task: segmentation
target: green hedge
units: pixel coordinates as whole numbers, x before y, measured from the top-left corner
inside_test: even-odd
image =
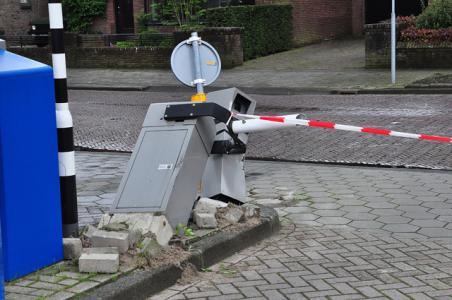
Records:
[[[433,29],[448,28],[452,27],[452,0],[430,0],[429,4],[425,10],[416,18],[416,27],[423,29]]]
[[[216,27],[244,27],[244,58],[246,60],[290,49],[292,45],[293,34],[292,11],[292,5],[252,5],[248,6],[233,6],[220,8],[208,9],[206,16],[208,25]]]

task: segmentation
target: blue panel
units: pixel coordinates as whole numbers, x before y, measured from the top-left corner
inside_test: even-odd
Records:
[[[57,137],[53,80],[52,69],[46,65],[0,50],[0,214],[2,230],[5,277],[7,281],[22,276],[56,262],[62,260],[62,233],[58,167]]]

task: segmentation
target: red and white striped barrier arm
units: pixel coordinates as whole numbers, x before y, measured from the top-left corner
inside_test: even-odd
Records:
[[[232,126],[233,133],[247,133],[287,127],[302,126],[315,127],[357,132],[399,137],[448,143],[452,143],[452,137],[437,136],[431,135],[408,133],[376,128],[362,127],[339,124],[328,122],[312,120],[298,119],[299,115],[275,116],[261,116],[241,114],[234,114],[235,118],[240,119],[237,121],[233,121]]]

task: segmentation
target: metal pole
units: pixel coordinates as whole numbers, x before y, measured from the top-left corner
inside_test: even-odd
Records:
[[[58,142],[59,173],[60,177],[60,186],[62,213],[63,233],[63,237],[78,237],[78,216],[76,186],[75,165],[75,157],[73,141],[73,123],[68,104],[66,61],[64,43],[64,34],[63,17],[61,0],[49,0],[48,3],[52,48],[52,60],[54,76],[56,107],[56,111]]]
[[[392,84],[396,84],[396,15],[395,0],[392,0],[391,24],[391,74]]]
[[[195,79],[194,83],[196,86],[197,94],[204,94],[203,84],[204,80],[202,77],[201,66],[199,48],[199,44],[198,44],[201,39],[198,36],[197,32],[192,32],[190,40],[192,45],[194,58],[195,75]]]

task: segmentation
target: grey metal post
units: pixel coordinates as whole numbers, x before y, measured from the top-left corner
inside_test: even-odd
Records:
[[[391,76],[392,84],[396,84],[396,14],[395,9],[396,11],[395,4],[395,0],[392,0],[391,24]]]
[[[0,39],[0,49],[5,50],[6,50],[6,44],[4,40]]]
[[[197,32],[193,32],[190,39],[192,46],[194,58],[195,76],[194,84],[196,85],[197,92],[198,94],[202,94],[204,93],[203,84],[204,80],[202,77],[201,66],[199,48],[199,44],[200,39],[198,36]]]

